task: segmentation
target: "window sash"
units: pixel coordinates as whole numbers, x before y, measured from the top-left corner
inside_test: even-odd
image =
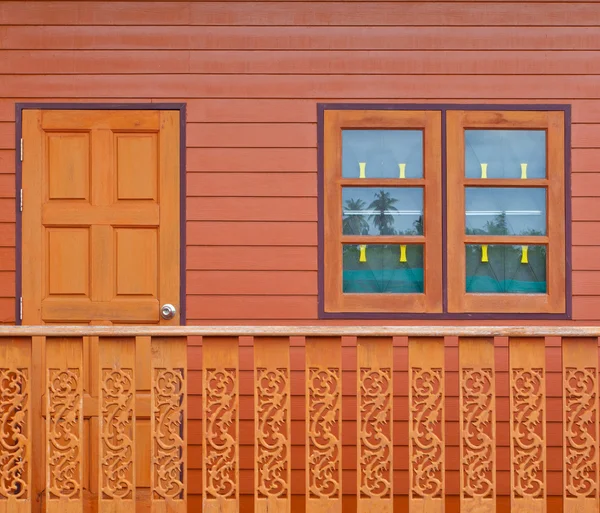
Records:
[[[564,313],[566,306],[565,209],[564,112],[522,111],[457,111],[447,111],[446,131],[447,137],[447,213],[447,249],[448,267],[447,284],[449,313]],[[464,129],[544,129],[547,133],[546,179],[481,179],[465,178],[465,154]],[[547,191],[547,236],[501,236],[465,235],[465,190],[466,186],[497,187],[545,187]],[[546,276],[547,294],[469,293],[465,291],[466,275],[465,244],[486,244],[547,245]]]
[[[443,294],[442,271],[442,230],[441,143],[441,113],[437,111],[328,110],[324,114],[324,265],[324,311],[329,312],[442,313]],[[342,178],[342,133],[343,129],[423,129],[423,178],[373,179]],[[424,293],[405,293],[401,294],[385,293],[342,293],[343,271],[342,244],[424,244]],[[381,187],[423,187],[424,236],[364,236],[342,235],[342,186]]]

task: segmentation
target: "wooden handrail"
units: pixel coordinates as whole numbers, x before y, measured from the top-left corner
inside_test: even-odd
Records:
[[[548,336],[571,337],[600,337],[600,326],[448,326],[72,326],[43,325],[39,326],[5,326],[0,326],[0,337],[46,336],[54,337],[103,336],[109,337],[114,336],[128,337],[137,336],[170,337],[186,337],[190,336],[225,337],[253,336],[268,337],[306,336],[325,337],[353,336],[370,337],[408,336],[415,337],[433,337],[446,336],[479,337],[505,336],[512,337],[541,337]]]

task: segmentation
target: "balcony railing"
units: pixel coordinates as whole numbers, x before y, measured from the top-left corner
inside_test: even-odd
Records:
[[[597,512],[599,503],[598,327],[114,327],[0,327],[0,512],[173,512],[195,511],[216,512],[357,511],[361,512],[524,511]]]

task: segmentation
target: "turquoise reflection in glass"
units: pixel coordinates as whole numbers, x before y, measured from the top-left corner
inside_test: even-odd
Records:
[[[423,235],[423,188],[418,188],[343,187],[342,192],[342,229],[344,235]]]
[[[469,178],[482,178],[482,164],[486,164],[486,170],[487,178],[523,178],[522,164],[526,164],[525,176],[529,179],[546,178],[546,132],[542,130],[465,130],[465,176]]]
[[[423,293],[424,288],[423,281],[424,277],[423,260],[423,245],[357,245],[343,244],[343,293]]]
[[[347,178],[401,178],[401,173],[406,178],[423,178],[423,132],[419,130],[401,130],[391,129],[361,130],[347,129],[342,131],[342,177]],[[402,172],[399,164],[404,164]]]
[[[505,235],[546,235],[546,190],[542,188],[499,188],[467,187],[465,191],[465,224],[466,234]]]
[[[546,273],[546,247],[542,245],[519,246],[513,245],[466,245],[466,293],[496,293],[543,294],[547,292]]]

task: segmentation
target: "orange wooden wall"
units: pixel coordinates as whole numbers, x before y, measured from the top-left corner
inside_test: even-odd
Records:
[[[188,106],[187,143],[187,310],[189,323],[253,324],[313,324],[317,322],[317,198],[316,105],[317,101],[558,103],[572,103],[573,323],[600,323],[600,16],[600,2],[498,1],[351,2],[76,2],[0,1],[0,322],[14,323],[15,257],[15,113],[14,102],[186,102]],[[190,345],[190,477],[200,465],[200,413],[200,340]],[[252,342],[241,347],[242,399],[252,401]],[[547,347],[548,375],[560,368],[558,348]],[[400,373],[406,364],[402,347],[395,350]],[[241,453],[247,467],[252,468],[252,452],[247,448]],[[456,366],[456,350],[448,349],[449,367]],[[549,442],[560,443],[560,432],[549,431]],[[246,479],[241,493],[251,493],[252,481]],[[550,463],[560,458],[549,451]],[[561,394],[549,386],[547,395]],[[292,364],[293,369],[303,369],[301,362]]]

